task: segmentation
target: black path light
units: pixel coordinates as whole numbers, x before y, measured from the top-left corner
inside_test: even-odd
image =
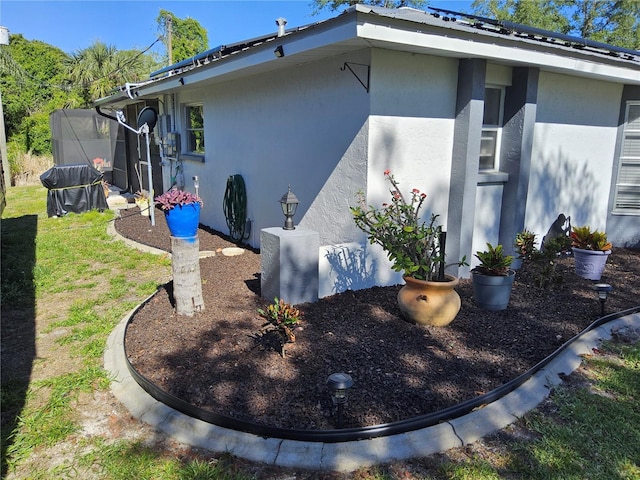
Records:
[[[597,292],[600,303],[601,309],[601,317],[603,317],[605,312],[605,304],[607,300],[608,294],[614,289],[611,285],[603,283],[597,283],[592,288]]]
[[[351,376],[345,373],[334,373],[329,376],[327,380],[327,384],[331,392],[333,403],[337,408],[337,427],[342,429],[342,417],[344,406],[347,402],[348,398],[348,389],[352,387],[354,382]]]
[[[293,217],[295,214],[299,201],[295,195],[292,191],[289,184],[288,192],[283,195],[280,200],[281,207],[286,219],[284,225],[283,230],[294,230],[295,228],[293,221]]]

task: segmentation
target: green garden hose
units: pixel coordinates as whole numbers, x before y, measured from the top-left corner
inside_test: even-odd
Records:
[[[241,241],[247,239],[251,233],[247,231],[247,220],[246,213],[247,205],[246,190],[244,180],[240,174],[229,176],[227,183],[223,204],[223,209],[229,231],[229,235],[234,241]]]

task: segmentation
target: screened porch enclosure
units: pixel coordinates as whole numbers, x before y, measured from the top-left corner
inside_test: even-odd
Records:
[[[94,110],[72,109],[63,109],[52,112],[50,116],[50,125],[52,137],[52,150],[55,166],[86,164],[102,172],[106,182],[123,191],[129,190],[130,185],[124,146],[124,133],[122,128],[115,122],[98,114]]]

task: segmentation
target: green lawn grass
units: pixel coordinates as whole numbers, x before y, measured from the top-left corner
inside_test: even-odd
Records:
[[[68,372],[37,379],[3,377],[1,396],[3,416],[2,435],[3,478],[47,479],[56,478],[145,479],[226,479],[263,478],[258,474],[250,474],[230,455],[176,457],[159,447],[132,440],[115,440],[96,435],[78,440],[63,462],[32,460],[50,458],[79,431],[76,406],[80,395],[108,389],[109,380],[101,362],[108,334],[129,310],[155,291],[160,282],[168,278],[171,263],[164,257],[141,253],[113,240],[105,232],[114,212],[91,212],[59,218],[46,217],[46,190],[39,186],[9,188],[2,223],[1,299],[3,316],[9,313],[34,324],[34,335],[61,332],[56,341],[57,354],[79,366]],[[384,479],[407,478],[484,479],[519,478],[544,479],[639,479],[640,471],[640,344],[609,344],[602,348],[616,355],[588,359],[589,382],[579,388],[559,387],[552,398],[553,409],[531,412],[516,427],[530,432],[525,438],[511,442],[491,441],[491,452],[456,455],[445,453],[435,459],[422,459],[362,469],[354,473],[333,478]],[[325,478],[320,473],[304,472],[299,478]],[[281,478],[294,478],[284,469]]]

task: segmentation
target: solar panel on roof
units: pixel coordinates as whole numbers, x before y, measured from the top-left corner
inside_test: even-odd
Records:
[[[431,10],[448,15],[453,15],[480,22],[473,25],[480,28],[484,24],[492,25],[499,28],[501,33],[505,34],[518,33],[526,35],[530,38],[537,39],[536,36],[540,37],[544,41],[549,41],[549,39],[555,39],[564,41],[574,48],[581,48],[588,47],[606,51],[610,54],[624,54],[636,57],[640,57],[640,51],[629,49],[591,40],[533,27],[526,25],[508,21],[492,19],[471,14],[433,7],[427,7]]]

